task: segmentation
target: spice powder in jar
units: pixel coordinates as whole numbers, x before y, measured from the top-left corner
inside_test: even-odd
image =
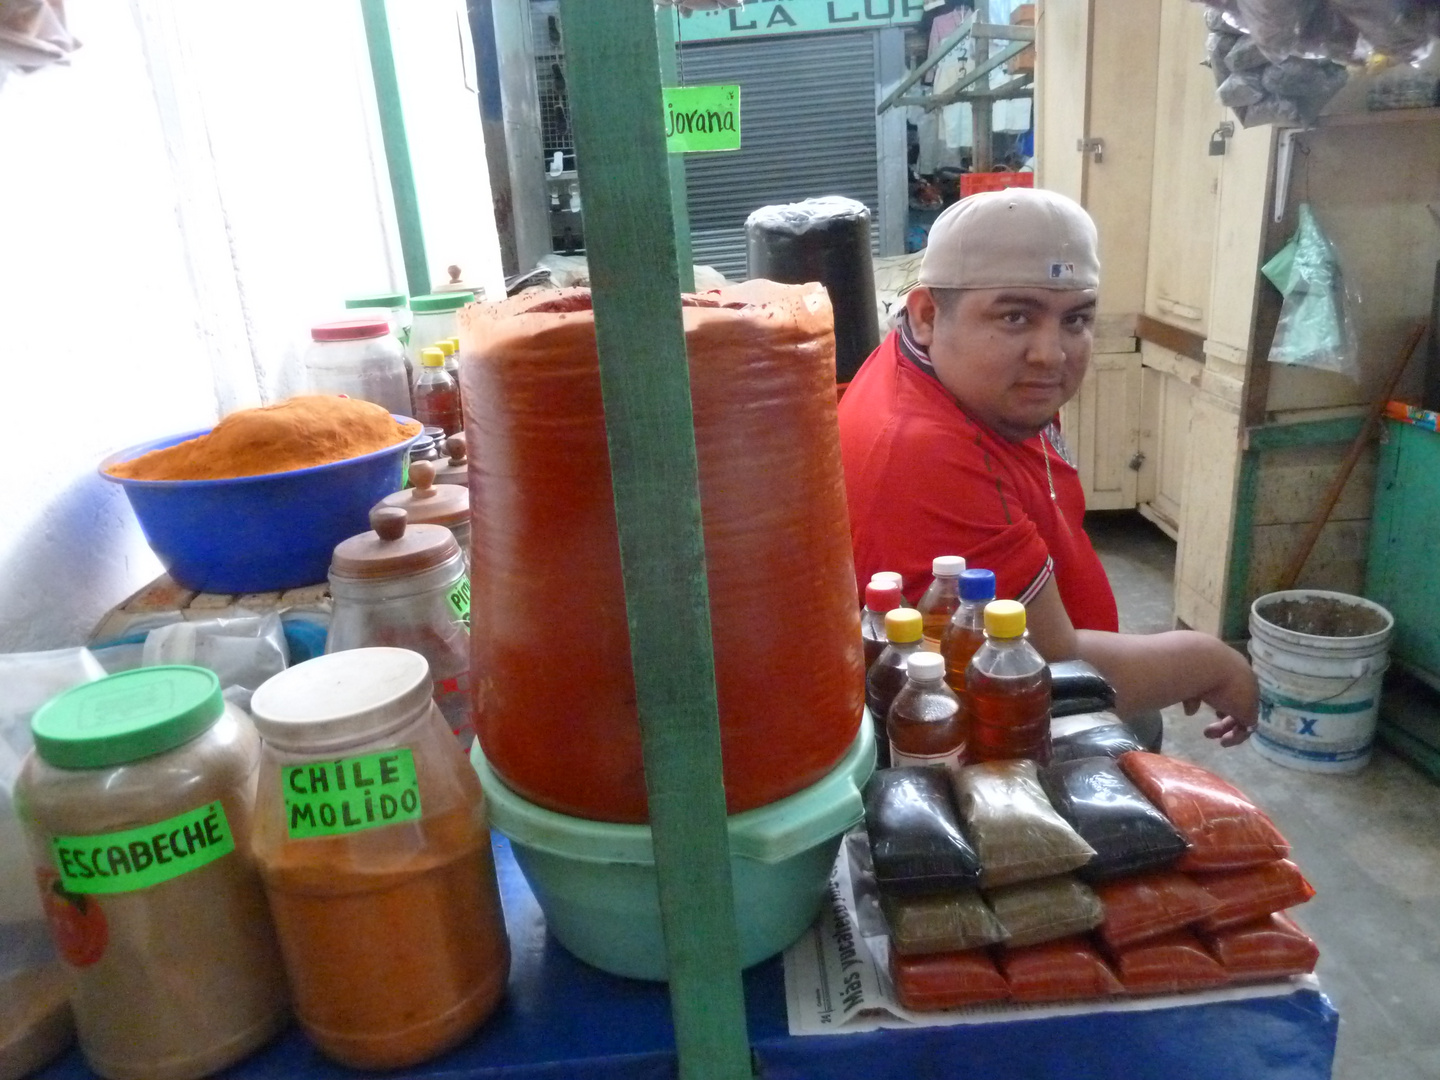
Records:
[[[429,1059],[463,1040],[493,1011],[504,989],[510,961],[481,789],[432,699],[429,667],[421,655],[403,648],[363,648],[321,656],[284,671],[260,686],[251,703],[263,743],[254,844],[275,919],[301,1025],[323,1052],[348,1066],[395,1069]]]
[[[92,1069],[111,1080],[192,1080],[227,1067],[269,1040],[288,1022],[288,998],[281,959],[249,843],[260,742],[246,714],[223,700],[217,676],[198,667],[158,666],[121,673],[67,690],[38,710],[31,723],[35,742],[17,781],[16,802],[30,842],[48,921],[73,985],[72,1001],[81,1048]]]

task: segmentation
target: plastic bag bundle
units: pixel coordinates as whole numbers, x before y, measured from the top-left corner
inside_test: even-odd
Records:
[[[1095,667],[1084,661],[1073,660],[1050,663],[1052,704],[1051,719],[1112,709],[1116,701],[1114,689]]]
[[[1250,922],[1306,902],[1314,896],[1315,891],[1295,863],[1288,860],[1277,860],[1256,867],[1235,871],[1194,875],[1193,879],[1217,904],[1216,910],[1198,924],[1201,930],[1216,931]]]
[[[1324,56],[1341,63],[1357,63],[1379,58],[1408,63],[1422,59],[1432,38],[1440,31],[1440,12],[1422,0],[1196,0],[1208,4],[1207,21],[1212,30],[1243,31],[1255,39],[1257,46],[1271,59]]]
[[[1113,949],[1120,949],[1194,924],[1213,914],[1219,905],[1208,893],[1183,873],[1162,871],[1096,885],[1095,890],[1104,907],[1104,919],[1099,928],[1102,939]]]
[[[1062,721],[1052,722],[1052,765],[1074,760],[1096,757],[1117,758],[1123,754],[1144,748],[1132,729],[1111,712],[1095,712],[1065,719],[1076,721],[1092,721],[1084,726],[1071,726]]]
[[[1128,992],[1138,994],[1186,992],[1219,986],[1229,981],[1229,975],[1195,935],[1187,931],[1177,931],[1118,952],[1113,958],[1120,981]]]
[[[892,897],[882,893],[881,900],[892,948],[904,956],[969,950],[1005,940],[1006,930],[976,890],[962,890],[935,896],[913,897]]]
[[[144,642],[141,661],[144,666],[176,664],[195,665],[212,670],[219,678],[226,698],[247,709],[252,694],[262,683],[288,666],[289,651],[281,617],[276,612],[261,616],[240,616],[207,620],[187,620],[166,625],[149,631]]]
[[[1016,1002],[1035,1003],[1107,997],[1123,994],[1126,990],[1104,959],[1085,936],[1077,936],[1034,945],[1000,949],[998,955],[998,965],[1007,983],[1011,998]]]
[[[892,951],[890,959],[890,973],[897,999],[902,1006],[913,1011],[935,1011],[1006,999],[1009,993],[1007,982],[985,950],[923,956],[904,956]]]
[[[1092,890],[1074,877],[1062,876],[1003,887],[987,893],[987,900],[1004,930],[1007,942],[1014,946],[1032,945],[1085,932],[1099,925],[1105,916],[1101,901]]]
[[[1118,759],[1122,769],[1148,799],[1161,810],[1191,846],[1175,864],[1182,871],[1213,871],[1245,868],[1288,856],[1290,846],[1270,819],[1236,788],[1206,769],[1175,759],[1142,751],[1129,753]]]
[[[971,888],[980,880],[981,860],[957,819],[948,772],[937,768],[910,766],[880,770],[873,774],[864,791],[866,824],[876,881],[882,892],[893,896],[913,896],[950,892]]]
[[[1284,297],[1278,322],[1268,357],[1270,362],[1311,367],[1338,373],[1358,383],[1360,374],[1358,337],[1351,312],[1354,300],[1348,293],[1335,249],[1320,228],[1308,203],[1298,207],[1298,224],[1293,238],[1260,269]]]
[[[491,766],[523,797],[558,812],[608,821],[644,822],[648,815],[593,310],[587,290],[558,290],[470,306],[460,315],[472,514],[472,655],[477,733]],[[689,366],[728,811],[734,813],[775,802],[818,781],[844,756],[859,730],[863,706],[863,659],[838,437],[831,308],[823,287],[755,282],[684,298],[683,316]],[[532,658],[541,646],[563,648],[564,670],[538,676]],[[774,604],[777,588],[797,602]]]
[[[981,886],[986,889],[1062,874],[1081,867],[1095,855],[1094,849],[1051,807],[1040,784],[1035,762],[1027,760],[1008,760],[973,765],[962,769],[954,779],[962,819],[981,859]]]
[[[1313,972],[1319,956],[1318,945],[1285,914],[1274,914],[1257,921],[1214,933],[1200,932],[1201,939],[1232,979],[1270,979]]]
[[[1186,841],[1169,821],[1144,796],[1109,757],[1092,757],[1058,763],[1042,770],[1039,778],[1053,806],[1097,853],[1094,858],[1077,872],[1085,881],[1097,882],[1172,865],[1186,850]]]

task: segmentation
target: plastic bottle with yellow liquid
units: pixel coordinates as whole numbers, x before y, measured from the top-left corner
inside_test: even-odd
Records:
[[[941,766],[955,772],[965,763],[966,735],[962,703],[945,683],[945,660],[941,655],[925,651],[918,651],[908,658],[906,683],[896,696],[887,714],[886,725],[892,766]]]
[[[1027,640],[1025,606],[1013,600],[996,600],[986,605],[984,616],[986,641],[974,655],[967,672],[966,685],[970,726],[969,758],[972,762],[1026,758],[1045,764],[1051,759],[1050,731],[1051,677],[1047,663]]]
[[[954,613],[942,637],[940,652],[946,662],[946,683],[963,700],[966,693],[966,675],[971,659],[985,642],[984,613],[985,606],[995,599],[996,581],[993,571],[982,569],[966,569],[960,576],[960,605]]]
[[[940,653],[941,638],[954,612],[960,604],[959,578],[967,566],[963,557],[951,555],[942,555],[934,558],[932,562],[933,579],[916,606],[923,616],[924,648],[929,651]]]

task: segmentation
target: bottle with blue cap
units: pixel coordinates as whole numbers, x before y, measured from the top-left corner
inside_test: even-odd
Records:
[[[973,656],[985,642],[984,608],[996,596],[996,580],[993,571],[978,568],[964,570],[960,576],[960,604],[955,611],[941,639],[940,653],[946,659],[946,683],[963,700],[965,696],[966,671]]]

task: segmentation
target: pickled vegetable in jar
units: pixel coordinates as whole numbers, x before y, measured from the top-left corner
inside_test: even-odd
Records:
[[[245,713],[224,701],[215,674],[197,667],[161,666],[133,670],[72,688],[44,705],[31,721],[35,744],[15,789],[52,932],[73,984],[72,1001],[81,1048],[92,1069],[111,1080],[193,1080],[229,1066],[270,1040],[289,1020],[284,970],[249,840],[260,740]]]
[[[335,548],[329,575],[333,607],[326,653],[376,646],[413,649],[428,661],[434,698],[464,750],[475,738],[471,709],[469,616],[470,586],[462,551],[450,530],[440,525],[410,524],[405,509],[381,504],[370,511],[372,531],[345,540]]]
[[[443,718],[431,699],[431,675],[423,656],[401,648],[364,648],[317,657],[272,677],[255,692],[251,707],[264,744],[258,791],[254,847],[276,922],[301,1024],[320,1050],[344,1064],[361,1068],[397,1068],[429,1059],[465,1039],[495,1009],[507,981],[509,957],[482,794],[476,775],[456,748]]]

